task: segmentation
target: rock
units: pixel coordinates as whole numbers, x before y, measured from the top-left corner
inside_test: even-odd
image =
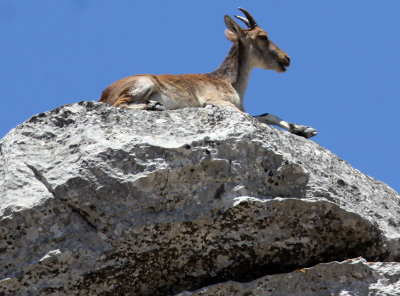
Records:
[[[248,283],[241,283],[232,281],[214,285],[192,292],[183,292],[176,296],[209,296],[221,295],[240,296],[244,295],[261,296],[267,296],[272,295],[277,296],[298,295],[302,296],[313,295],[325,296],[336,295],[375,295],[398,296],[400,289],[400,264],[391,262],[378,263],[368,262],[361,258],[339,262],[323,263],[310,268],[299,269],[290,273],[265,276]]]
[[[160,112],[124,110],[93,102],[82,102],[37,115],[12,130],[0,143],[0,295],[77,295],[171,295],[227,281],[244,282],[279,273],[292,274],[295,269],[311,267],[319,263],[344,260],[360,256],[373,261],[395,261],[400,259],[400,200],[398,194],[386,185],[363,174],[314,142],[268,126],[233,110],[214,108],[186,109]]]

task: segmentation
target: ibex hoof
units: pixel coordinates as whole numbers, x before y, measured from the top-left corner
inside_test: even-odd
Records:
[[[206,109],[212,109],[216,106],[214,105],[209,103],[205,103],[203,107]]]
[[[317,135],[318,131],[313,128],[307,126],[297,125],[291,130],[291,133],[307,138],[313,137],[313,136]]]
[[[165,111],[166,109],[162,104],[156,101],[151,101],[151,100],[147,102],[147,110],[158,111]]]

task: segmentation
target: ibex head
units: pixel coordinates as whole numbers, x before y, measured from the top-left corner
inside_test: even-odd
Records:
[[[286,71],[286,67],[290,66],[290,59],[288,55],[271,41],[265,31],[259,27],[252,15],[246,10],[242,8],[238,8],[244,13],[246,17],[236,16],[235,17],[244,22],[248,28],[244,29],[237,24],[230,16],[225,15],[224,19],[227,27],[225,34],[228,39],[233,42],[239,41],[245,47],[249,54],[252,66],[264,69],[270,69],[281,73]]]

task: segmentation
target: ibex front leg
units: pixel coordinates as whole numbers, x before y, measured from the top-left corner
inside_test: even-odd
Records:
[[[287,122],[272,114],[266,113],[261,115],[253,117],[264,123],[275,125],[276,125],[285,129],[294,134],[308,138],[315,136],[318,132],[313,128],[306,126],[296,124]]]

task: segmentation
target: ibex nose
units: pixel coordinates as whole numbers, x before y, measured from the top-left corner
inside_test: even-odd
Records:
[[[285,58],[289,66],[290,62],[290,57],[286,55]]]

